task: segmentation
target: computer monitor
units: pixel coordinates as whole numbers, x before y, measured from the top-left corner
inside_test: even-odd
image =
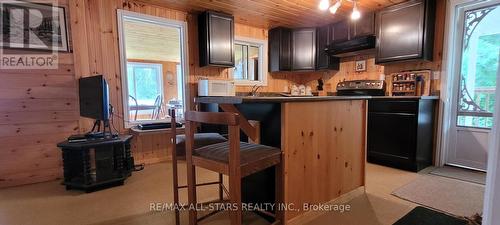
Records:
[[[101,75],[82,78],[79,79],[79,89],[80,111],[80,116],[93,119],[100,121],[108,121],[110,116],[109,95],[109,88],[107,83],[102,74]]]

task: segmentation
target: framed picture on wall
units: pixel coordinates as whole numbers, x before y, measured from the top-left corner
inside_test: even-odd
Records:
[[[0,23],[2,31],[0,42],[0,47],[7,49],[24,49],[50,51],[68,51],[68,36],[66,24],[66,15],[65,8],[47,4],[43,4],[20,1],[9,1],[0,3],[1,17]]]
[[[355,61],[355,71],[358,72],[363,72],[367,70],[366,65],[366,60],[357,60],[359,61]]]

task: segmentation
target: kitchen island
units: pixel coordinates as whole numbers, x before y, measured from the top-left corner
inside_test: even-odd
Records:
[[[251,139],[259,140],[261,144],[277,147],[281,149],[283,153],[282,171],[277,174],[277,182],[283,182],[283,191],[274,195],[273,170],[253,175],[243,180],[243,202],[253,202],[257,199],[267,202],[272,202],[276,196],[286,204],[293,204],[293,210],[284,210],[284,220],[287,224],[306,212],[303,209],[304,204],[317,204],[326,203],[337,198],[342,195],[365,185],[367,99],[371,97],[350,97],[328,96],[326,97],[200,97],[195,100],[203,111],[225,111],[239,113],[241,117],[240,123],[242,131]],[[255,120],[261,122],[257,130],[247,120]]]

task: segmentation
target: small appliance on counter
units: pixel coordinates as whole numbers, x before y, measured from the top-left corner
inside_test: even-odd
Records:
[[[235,96],[235,86],[234,81],[214,80],[203,79],[198,81],[198,96]]]
[[[345,81],[337,83],[337,95],[342,96],[384,96],[386,89],[386,85],[385,81],[381,80],[354,80],[350,81]]]

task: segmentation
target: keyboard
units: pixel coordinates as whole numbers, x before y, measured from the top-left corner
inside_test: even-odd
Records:
[[[149,130],[164,129],[171,128],[171,123],[167,122],[168,123],[154,123],[142,124],[138,125],[138,129],[143,130]],[[178,123],[176,123],[176,127],[182,127],[182,124]]]

